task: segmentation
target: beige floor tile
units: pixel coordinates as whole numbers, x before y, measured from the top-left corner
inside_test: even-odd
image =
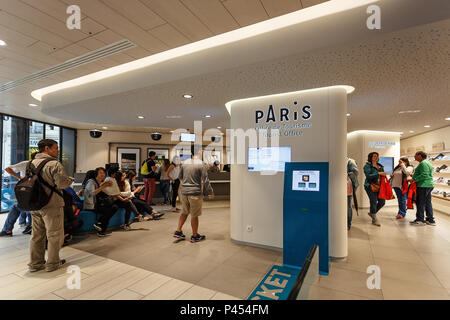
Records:
[[[307,300],[368,300],[368,298],[360,296],[349,294],[341,291],[325,288],[320,287],[316,285],[311,285],[305,292],[301,292],[300,294],[303,300],[303,296]]]
[[[424,262],[416,251],[399,248],[395,248],[382,246],[372,245],[372,250],[374,258],[377,259],[377,258],[395,261],[408,263],[415,264],[424,265]]]
[[[197,286],[194,285],[178,297],[177,298],[176,300],[210,300],[217,292],[212,290]]]
[[[321,287],[344,292],[349,294],[354,295],[365,297],[371,299],[383,299],[382,295],[381,290],[371,290],[367,288],[367,280],[370,275],[362,272],[343,269],[336,267],[330,268],[330,274],[326,276],[321,275],[318,282],[314,284]]]
[[[157,289],[167,282],[171,280],[171,278],[157,273],[153,273],[131,286],[128,287],[128,289],[140,294],[143,296],[145,296],[149,294],[153,291]]]
[[[115,279],[120,276],[133,270],[135,267],[119,263],[118,264],[108,269],[90,276],[86,281],[82,280],[81,285],[81,289],[77,290],[70,290],[67,288],[60,289],[53,292],[64,299],[73,299],[81,295],[106,283]]]
[[[139,300],[143,298],[143,295],[141,295],[133,291],[127,289],[123,289],[123,290],[108,298],[107,300]]]
[[[197,285],[216,291],[222,292],[245,300],[250,294],[265,274],[252,271],[246,269],[238,268],[233,266],[222,265],[207,275],[207,276],[197,283]]]
[[[44,295],[38,298],[37,300],[64,300],[64,299],[52,293],[50,293],[45,295]]]
[[[135,268],[114,278],[109,280],[109,281],[84,292],[83,294],[79,295],[74,298],[76,300],[102,300],[106,299],[143,279],[149,275],[150,275],[150,272],[139,268]]]
[[[413,280],[412,281],[408,281],[393,279],[382,277],[381,284],[383,295],[386,300],[449,300],[450,297],[446,289],[426,285]]]
[[[87,274],[89,275],[93,275],[104,272],[109,269],[117,266],[121,263],[113,260],[103,258],[103,259],[99,261],[92,264],[87,265],[83,267],[82,272]]]
[[[221,264],[215,263],[215,260],[198,259],[187,256],[183,256],[175,262],[165,267],[160,273],[172,278],[181,279],[187,282],[194,283],[194,284],[198,282],[208,274],[218,267]]]
[[[395,279],[407,281],[415,281],[426,285],[438,287],[443,287],[439,281],[427,266],[425,265],[401,262],[376,258],[374,264],[379,266],[381,270],[381,274],[383,277],[387,277],[391,279]]]
[[[179,280],[175,279],[171,279],[171,280],[167,282],[143,298],[143,300],[174,300],[177,298],[190,288],[193,287],[193,284]]]
[[[228,259],[224,261],[223,265],[232,266],[242,268],[261,273],[266,273],[276,262],[281,255],[279,252],[264,249],[248,247],[240,251]]]
[[[218,292],[210,299],[213,300],[241,300],[241,299],[222,293]]]
[[[7,274],[9,275],[1,276],[0,279],[0,288],[1,288],[5,287],[22,280],[23,278],[15,274]]]
[[[168,266],[174,263],[179,259],[180,259],[180,255],[169,251],[157,248],[160,250],[149,253],[137,256],[133,259],[129,260],[127,263],[134,266],[150,271],[155,272],[159,272],[164,270]]]

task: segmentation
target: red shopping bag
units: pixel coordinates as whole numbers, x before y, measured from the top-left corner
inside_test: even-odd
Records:
[[[407,180],[405,180],[407,179],[403,180],[402,189],[402,194],[404,194],[408,192],[409,185]]]
[[[379,194],[378,198],[382,199],[387,200],[395,199],[392,188],[389,182],[385,176],[381,177],[381,182],[380,187]]]

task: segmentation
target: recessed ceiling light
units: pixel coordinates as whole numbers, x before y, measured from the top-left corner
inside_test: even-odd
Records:
[[[423,127],[427,128],[430,128],[430,125],[426,125]]]
[[[347,113],[347,117],[350,117],[352,115],[349,113]]]
[[[144,119],[144,116],[138,116],[139,119]]]
[[[205,115],[205,118],[211,118],[211,115]]]
[[[220,129],[223,127],[219,126],[216,128]]]
[[[414,131],[410,130],[409,133],[414,133]]]
[[[109,128],[107,127],[102,127],[103,130],[107,130]]]
[[[29,104],[30,107],[37,107],[39,105],[33,104]]]
[[[192,99],[193,97],[193,95],[189,94],[185,94],[182,96],[186,99]]]
[[[6,46],[7,45],[5,41],[1,40],[0,41],[0,46]]]
[[[445,120],[450,121],[450,117],[446,117],[448,118],[445,118]]]
[[[399,114],[410,113],[418,113],[422,111],[420,110],[407,110],[405,111],[400,111]]]

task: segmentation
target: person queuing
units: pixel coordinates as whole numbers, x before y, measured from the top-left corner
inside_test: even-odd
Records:
[[[126,174],[122,174],[121,180],[123,183],[118,184],[121,191],[121,196],[125,198],[129,198],[135,206],[139,213],[138,220],[142,222],[142,215],[149,215],[149,218],[146,220],[156,220],[162,217],[165,213],[159,213],[154,210],[146,201],[142,200],[135,196],[135,194],[139,193],[145,186],[135,187],[134,182],[136,178],[136,175],[134,171],[130,170]]]
[[[11,208],[7,216],[5,223],[1,232],[0,233],[0,237],[12,236],[15,223],[19,218],[19,226],[21,223],[25,223],[25,228],[22,234],[31,234],[32,230],[32,221],[30,212],[23,210],[18,208],[17,204],[14,204]],[[5,169],[5,171],[11,175],[19,180],[25,177],[26,173],[27,166],[30,161],[22,161]],[[39,152],[35,152],[31,154],[31,160],[34,160],[36,155]]]
[[[149,152],[149,157],[142,163],[141,167],[141,174],[143,171],[144,164],[146,164],[147,169],[147,173],[143,175],[144,179],[145,189],[144,197],[148,204],[150,205],[154,205],[153,201],[153,197],[156,187],[156,183],[157,171],[158,169],[154,160],[155,160],[156,156],[156,152],[152,151]]]
[[[110,220],[119,207],[113,207],[113,203],[109,203],[104,200],[109,197],[102,191],[106,188],[112,186],[112,181],[103,182],[106,176],[106,172],[104,168],[100,167],[93,171],[89,171],[86,175],[85,181],[87,180],[86,186],[84,190],[84,195],[83,210],[91,211],[95,214],[96,212],[100,214],[100,219],[94,224],[94,228],[97,230],[97,234],[100,238],[106,236],[106,231]]]
[[[417,209],[416,214],[416,220],[409,222],[413,225],[428,225],[435,226],[436,224],[434,219],[433,212],[431,197],[431,193],[434,187],[433,176],[433,167],[431,163],[427,159],[426,161],[427,155],[424,151],[418,151],[415,155],[415,160],[419,162],[419,164],[415,170],[415,172],[412,177],[413,181],[417,184],[417,190],[416,205]],[[424,220],[424,213],[426,210],[426,220]]]
[[[398,202],[398,206],[399,208],[398,213],[396,217],[398,219],[402,219],[406,216],[407,208],[407,192],[403,188],[405,182],[410,179],[414,171],[414,167],[410,165],[408,158],[404,157],[399,160],[399,164],[395,167],[391,176],[391,185],[396,194]]]
[[[356,161],[350,158],[347,158],[347,185],[347,227],[349,231],[351,227],[352,217],[352,197],[356,197],[355,192],[359,185],[358,181],[358,177],[359,171],[357,166]],[[355,199],[355,207],[357,211],[357,203]]]
[[[172,200],[171,198],[172,210],[174,212],[178,212],[179,210],[176,206],[176,202],[178,195],[180,183],[179,175],[180,171],[180,160],[179,156],[174,156],[167,172],[167,174],[172,184]]]
[[[72,185],[74,179],[66,175],[63,166],[58,160],[59,154],[58,143],[50,139],[45,139],[38,142],[38,148],[39,152],[31,164],[36,168],[44,161],[49,160],[41,170],[40,175],[44,181],[58,191],[53,193],[48,204],[44,206],[41,210],[31,211],[32,219],[32,237],[30,243],[30,255],[29,272],[35,272],[44,269],[48,272],[56,270],[65,263],[65,260],[60,260],[59,252],[64,242],[64,215],[63,208],[65,204],[62,195],[62,190]],[[47,261],[45,261],[45,254],[46,238],[48,242],[48,254]],[[52,190],[43,184],[44,188],[49,195]]]
[[[370,212],[367,214],[371,217],[373,225],[380,226],[379,220],[377,218],[377,214],[380,209],[385,205],[385,200],[378,198],[379,193],[380,181],[380,177],[385,176],[384,168],[379,162],[379,154],[376,152],[369,153],[367,162],[364,167],[364,172],[366,177],[364,185],[365,190],[369,198],[370,204]]]
[[[164,199],[163,202],[164,205],[169,204],[169,199],[170,183],[170,179],[168,175],[168,170],[170,166],[170,161],[167,159],[163,159],[163,163],[159,169],[161,174],[160,179],[160,189]]]
[[[202,160],[202,153],[201,146],[192,145],[191,148],[192,159],[186,160],[181,167],[179,178],[181,182],[181,199],[183,207],[183,211],[179,218],[178,227],[173,236],[176,238],[186,238],[182,231],[182,228],[187,219],[188,215],[191,215],[191,223],[192,231],[191,242],[197,242],[205,240],[207,236],[198,234],[199,221],[199,217],[202,213],[203,195],[204,192],[208,194],[209,199],[214,199],[214,194],[213,189],[209,181],[205,165]]]
[[[209,168],[208,171],[208,173],[219,173],[220,171],[220,162],[216,160]]]

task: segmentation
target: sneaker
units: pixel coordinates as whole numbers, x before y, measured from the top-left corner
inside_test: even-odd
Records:
[[[1,231],[0,233],[0,237],[10,236],[11,238],[13,235],[13,233],[12,232],[8,233],[5,231]]]
[[[185,239],[186,237],[182,232],[176,231],[175,230],[173,237],[180,239],[181,238]]]
[[[131,228],[129,224],[125,224],[121,225],[121,228],[126,231],[132,230],[131,229]]]
[[[376,226],[381,226],[381,225],[378,220],[379,219],[374,218],[376,219],[372,220],[372,224]]]
[[[27,226],[23,232],[21,233],[26,234],[27,234],[31,235],[32,231],[32,226]]]
[[[174,212],[179,212],[180,210],[180,209],[175,207],[174,209],[173,207],[171,211]]]
[[[411,221],[410,222],[411,225],[421,226],[425,226],[427,224],[423,221],[422,221],[415,219],[417,220]]]
[[[433,220],[426,220],[426,224],[432,226],[436,226],[436,222]]]
[[[374,220],[377,218],[373,216],[375,215],[373,215],[369,212],[368,214],[371,219]]]
[[[45,266],[43,265],[35,267],[30,267],[29,270],[30,273],[38,272],[39,271],[45,269]]]
[[[405,217],[399,214],[396,216],[396,219],[402,219]]]
[[[191,238],[191,240],[189,241],[193,242],[191,243],[198,242],[202,241],[206,239],[206,236],[198,234],[197,235],[197,236],[192,235]]]
[[[97,231],[97,236],[100,237],[104,237],[108,235],[104,232],[99,231],[98,233]]]
[[[59,264],[56,268],[50,269],[46,269],[47,272],[51,272],[55,271],[60,268],[60,267],[66,263],[66,260],[65,259],[61,259]]]
[[[101,228],[100,224],[96,223],[97,224],[93,224],[93,226],[98,232],[102,232],[102,226]]]

